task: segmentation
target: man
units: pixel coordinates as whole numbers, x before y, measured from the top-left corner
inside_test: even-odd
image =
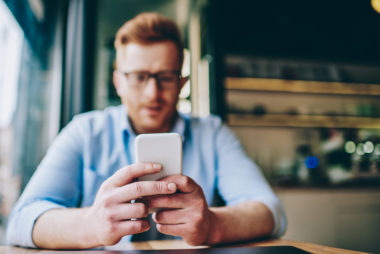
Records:
[[[183,48],[177,26],[170,20],[155,13],[143,13],[123,25],[116,35],[117,69],[114,73],[114,84],[123,105],[77,116],[59,135],[36,171],[14,209],[10,218],[7,234],[9,244],[46,248],[89,248],[115,244],[122,240],[129,240],[152,227],[164,234],[182,238],[188,243],[194,245],[210,245],[220,243],[246,240],[262,236],[279,236],[284,232],[286,225],[285,215],[280,204],[257,167],[244,153],[238,141],[228,128],[216,116],[200,119],[177,114],[176,107],[179,93],[187,78],[180,76],[183,59]],[[173,175],[158,181],[133,181],[140,176],[158,172],[163,168],[157,163],[134,164],[134,141],[137,133],[178,132],[183,136],[183,175]],[[227,203],[225,207],[210,207],[216,189]],[[164,208],[153,214],[153,223],[147,222],[148,208]],[[143,202],[130,202],[142,198]]]

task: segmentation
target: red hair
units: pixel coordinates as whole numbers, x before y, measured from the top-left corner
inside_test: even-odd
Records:
[[[183,62],[183,54],[184,49],[182,41],[180,32],[175,22],[165,17],[158,13],[152,12],[146,12],[138,15],[132,19],[128,21],[118,30],[114,44],[115,48],[117,50],[131,42],[146,44],[157,42],[168,41],[172,41],[176,45],[178,52],[180,67]]]

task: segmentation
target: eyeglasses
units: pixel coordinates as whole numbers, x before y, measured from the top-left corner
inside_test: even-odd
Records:
[[[128,84],[132,87],[136,89],[141,89],[145,88],[146,84],[147,84],[149,79],[154,78],[157,82],[160,90],[171,90],[175,89],[178,85],[181,77],[180,73],[177,71],[164,71],[156,73],[152,73],[141,71],[137,71],[135,72],[121,72],[127,78]]]

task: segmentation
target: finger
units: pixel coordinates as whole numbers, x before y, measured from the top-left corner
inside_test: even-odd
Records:
[[[150,226],[149,221],[145,220],[132,220],[130,221],[121,221],[117,226],[117,230],[120,234],[124,236],[129,235],[141,233],[146,231],[149,230]]]
[[[154,222],[160,224],[166,225],[170,225],[183,224],[187,222],[189,218],[188,213],[184,210],[186,209],[172,209],[168,210],[161,210],[153,214],[152,217]]]
[[[120,203],[138,199],[142,197],[147,196],[165,194],[171,194],[176,192],[177,188],[174,183],[157,181],[143,181],[131,183],[116,189],[113,196],[114,202]]]
[[[194,180],[187,176],[179,175],[172,175],[161,179],[161,181],[165,181],[172,182],[176,184],[178,189],[182,192],[189,193],[195,191],[199,186]]]
[[[188,234],[188,228],[187,224],[166,225],[164,224],[156,224],[157,231],[158,231],[164,234],[170,235],[183,237],[187,232]]]
[[[144,175],[153,174],[161,171],[162,169],[162,165],[155,163],[137,163],[135,164],[129,165],[120,169],[114,173],[111,177],[106,180],[108,185],[109,184],[116,187],[120,187],[132,182],[132,180],[136,178]]]
[[[132,219],[133,218],[146,218],[148,215],[148,210],[147,206],[143,203],[123,203],[114,207],[110,213],[109,214],[109,219],[115,221]]]
[[[168,195],[163,195],[147,197],[142,200],[147,204],[147,205],[149,209],[154,208],[169,208],[173,209],[180,208],[184,208],[188,206],[187,204],[193,200],[190,198],[188,193],[174,193],[176,194]]]

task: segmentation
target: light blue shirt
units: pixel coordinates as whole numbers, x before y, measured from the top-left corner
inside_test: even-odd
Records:
[[[101,184],[109,177],[119,169],[134,162],[134,141],[136,136],[132,129],[127,117],[127,113],[124,106],[106,108],[102,111],[93,111],[76,116],[61,132],[55,140],[37,169],[14,208],[9,219],[7,234],[8,244],[31,247],[35,247],[32,238],[32,229],[37,218],[47,210],[55,208],[91,206]],[[183,174],[192,178],[202,187],[208,204],[211,205],[216,189],[227,204],[232,205],[245,201],[252,200],[263,202],[273,214],[275,225],[272,235],[279,236],[284,233],[286,226],[286,216],[280,203],[257,166],[247,157],[240,143],[233,133],[215,116],[204,118],[195,118],[180,114],[172,131],[182,135],[183,141]],[[126,236],[122,240],[130,240],[131,236]]]

